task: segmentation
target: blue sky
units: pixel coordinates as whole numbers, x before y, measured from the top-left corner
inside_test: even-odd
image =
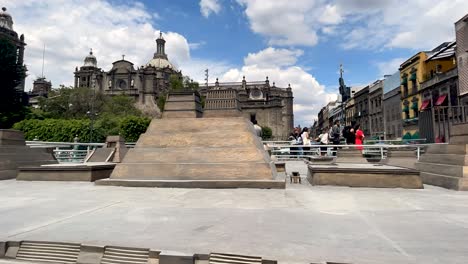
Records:
[[[209,68],[211,82],[217,77],[222,81],[238,81],[245,75],[248,81],[264,80],[266,75],[279,86],[286,87],[290,82],[295,96],[295,110],[296,124],[310,125],[322,106],[334,98],[337,90],[339,64],[344,63],[345,80],[348,85],[365,85],[396,71],[400,63],[420,50],[432,49],[442,42],[454,40],[454,22],[468,12],[468,1],[454,0],[295,0],[147,0],[138,1],[117,0],[0,0],[0,5],[5,6],[13,16],[16,30],[20,33],[24,33],[28,44],[26,52],[26,63],[29,69],[28,89],[41,70],[42,48],[46,44],[46,76],[56,88],[59,84],[72,85],[74,67],[80,66],[89,49],[93,48],[97,57],[99,67],[109,71],[112,62],[120,59],[122,54],[136,65],[142,65],[149,61],[155,49],[154,40],[160,31],[164,31],[169,59],[186,74],[199,81],[203,80],[204,69]]]

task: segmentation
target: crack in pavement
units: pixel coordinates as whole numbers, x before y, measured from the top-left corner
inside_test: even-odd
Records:
[[[97,207],[74,214],[68,216],[63,218],[48,222],[44,224],[39,225],[20,232],[12,234],[10,234],[6,237],[11,238],[24,234],[39,230],[40,229],[59,223],[64,222],[72,218],[97,211],[103,209],[113,206],[117,204],[121,203],[121,201],[118,201],[113,203],[104,205],[104,206]]]

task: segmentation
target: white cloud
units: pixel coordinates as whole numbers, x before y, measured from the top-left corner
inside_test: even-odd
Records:
[[[245,9],[245,14],[249,21],[252,31],[265,37],[270,45],[291,46],[313,46],[321,40],[327,41],[327,35],[343,36],[343,42],[342,47],[346,49],[383,49],[394,48],[431,49],[446,41],[454,40],[454,22],[468,13],[468,0],[417,0],[413,1],[385,0],[295,0],[293,5],[289,0],[264,1],[252,0],[237,0]]]
[[[205,18],[208,18],[210,14],[215,13],[213,14],[217,14],[219,13],[221,9],[221,4],[220,6],[219,0],[201,0],[199,4],[200,6],[200,11]]]
[[[293,65],[302,54],[302,51],[295,50],[277,49],[268,48],[254,54],[250,54],[244,59],[245,65],[240,68],[233,68],[226,72],[220,79],[220,81],[241,81],[244,75],[247,81],[255,81],[264,80],[268,75],[271,85],[274,81],[276,86],[284,88],[291,84],[294,96],[294,105],[295,123],[303,125],[311,125],[321,107],[327,103],[331,99],[336,99],[336,95],[326,93],[325,87],[318,82],[310,73],[306,72],[303,68]],[[270,64],[264,62],[271,62]]]
[[[269,47],[257,53],[249,53],[244,60],[244,65],[257,65],[262,67],[267,66],[273,65],[280,66],[288,66],[296,64],[298,56],[304,55],[302,50],[277,49]]]
[[[106,0],[34,0],[12,1],[0,0],[0,6],[7,6],[9,13],[13,16],[15,30],[20,34],[24,34],[26,43],[25,62],[28,68],[28,77],[26,81],[26,90],[31,90],[34,79],[41,75],[43,45],[46,45],[44,77],[52,81],[53,87],[57,87],[61,84],[73,86],[75,66],[83,66],[83,60],[91,47],[97,59],[99,67],[106,71],[110,70],[113,62],[122,58],[122,54],[126,55],[126,59],[134,63],[136,67],[146,64],[153,56],[156,50],[155,40],[159,34],[159,29],[152,27],[152,20],[158,18],[146,10],[144,5],[138,2],[129,4],[111,4]],[[166,41],[166,51],[172,63],[179,67],[182,65],[191,63],[190,49],[187,39],[179,33],[173,32],[164,32],[163,36]]]
[[[379,62],[378,61],[377,66],[379,70],[380,78],[381,78],[385,75],[387,75],[395,73],[395,71],[399,69],[400,65],[405,61],[408,59],[406,58],[395,58],[385,62]]]

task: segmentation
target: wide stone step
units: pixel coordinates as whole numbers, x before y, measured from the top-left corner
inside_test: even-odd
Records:
[[[458,124],[456,125],[452,125],[451,130],[450,132],[451,136],[455,136],[466,135],[468,134],[468,124]]]
[[[139,263],[144,264],[148,262],[149,256],[149,250],[144,250],[134,249],[115,247],[106,247],[104,253],[103,257],[101,260],[101,264],[127,264],[134,263],[138,264]]]
[[[187,119],[183,118],[173,119],[153,119],[147,131],[173,132],[176,131],[197,132],[201,132],[205,131],[210,130],[210,127],[216,126],[216,131],[225,131],[229,136],[229,132],[239,130],[241,126],[245,126],[245,124],[251,125],[249,121],[242,117],[240,118],[204,118],[192,119],[194,118]]]
[[[452,135],[450,138],[450,144],[467,144],[468,142],[468,135],[466,134],[464,135]]]
[[[187,132],[165,133],[150,134],[146,133],[141,136],[136,145],[136,148],[145,147],[181,147],[185,148],[194,147],[224,147],[247,146],[255,145],[257,143],[253,134],[247,131],[234,133],[232,132],[228,134],[219,133],[216,131],[207,131],[203,132],[193,133]],[[225,138],[229,137],[229,139]]]
[[[127,154],[124,160],[125,163],[228,163],[251,162],[262,162],[267,160],[266,153],[252,146],[250,147],[215,148],[202,147],[196,148],[135,148],[130,150]]]
[[[116,166],[111,175],[111,179],[162,180],[236,180],[250,179],[259,180],[273,179],[272,170],[273,165],[268,163],[206,163],[202,164],[198,163],[168,163],[164,164],[144,163],[121,163]]]
[[[468,145],[466,144],[434,144],[429,146],[428,147],[426,153],[435,154],[455,154],[464,155],[468,154]]]
[[[468,165],[468,155],[454,154],[438,154],[426,153],[420,157],[420,162],[430,163],[434,163],[450,165],[457,165],[461,166]]]
[[[420,175],[424,184],[427,184],[455,190],[463,190],[459,187],[467,187],[466,182],[467,184],[467,179],[465,178],[456,177],[445,175],[435,173],[425,172],[420,172]]]
[[[260,257],[247,256],[228,254],[212,253],[210,254],[209,263],[212,264],[261,264],[262,262],[262,258]]]
[[[442,164],[438,163],[416,162],[416,167],[419,171],[423,172],[427,172],[437,174],[451,176],[460,178],[466,176],[468,177],[468,166],[450,165]]]
[[[18,251],[16,258],[21,260],[36,261],[48,262],[59,263],[76,263],[80,249],[80,246],[76,244],[60,243],[36,242],[30,241],[22,242]]]

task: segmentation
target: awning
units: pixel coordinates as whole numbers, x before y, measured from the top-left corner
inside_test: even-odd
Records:
[[[425,110],[430,104],[430,100],[424,100],[421,106],[420,110]]]
[[[416,72],[415,72],[411,74],[410,79],[411,80],[416,80],[417,79]]]
[[[404,106],[404,109],[403,107],[402,112],[408,112],[409,111],[409,107],[408,106]]]
[[[402,85],[406,85],[408,80],[406,77],[402,79],[401,84]]]
[[[446,94],[439,96],[435,104],[437,106],[438,106],[442,105],[447,97],[447,94]]]
[[[418,102],[416,101],[415,103],[414,101],[411,107],[411,109],[417,110],[418,108]]]

